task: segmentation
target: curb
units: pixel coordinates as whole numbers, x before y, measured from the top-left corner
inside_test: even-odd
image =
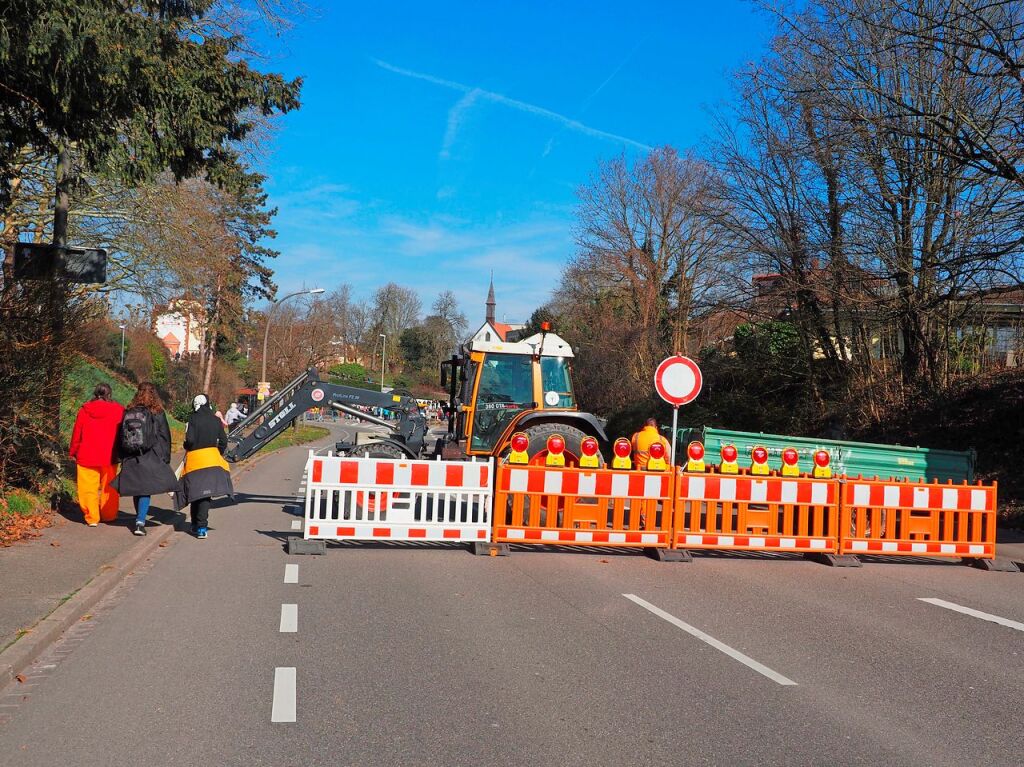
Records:
[[[78,621],[103,598],[121,583],[125,575],[153,553],[175,530],[174,525],[163,525],[147,536],[144,543],[122,554],[112,562],[103,566],[97,575],[70,598],[41,620],[12,645],[0,653],[0,689],[4,688],[20,674],[69,628]]]

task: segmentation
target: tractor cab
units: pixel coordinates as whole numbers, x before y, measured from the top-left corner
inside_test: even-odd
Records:
[[[507,453],[513,433],[525,433],[530,441],[529,456],[543,461],[548,437],[557,433],[565,440],[567,457],[571,460],[579,455],[579,442],[587,436],[596,436],[602,442],[606,441],[600,422],[592,415],[578,411],[571,373],[572,348],[564,339],[546,330],[519,341],[511,342],[474,339],[463,347],[463,354],[443,363],[441,385],[448,388],[451,398],[449,441],[463,443],[462,450],[468,455],[503,457]]]

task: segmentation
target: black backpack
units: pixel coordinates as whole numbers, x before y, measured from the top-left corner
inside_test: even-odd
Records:
[[[155,432],[152,414],[148,408],[140,406],[125,411],[121,425],[120,441],[122,451],[128,455],[140,455],[152,449],[155,443]]]

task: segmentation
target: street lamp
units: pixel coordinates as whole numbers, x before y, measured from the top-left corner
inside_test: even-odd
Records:
[[[121,331],[121,345],[120,364],[121,369],[124,367],[125,345],[125,336],[126,324],[120,324],[119,327]]]
[[[262,365],[260,383],[266,383],[267,357],[269,334],[272,313],[277,306],[290,298],[301,295],[312,295],[321,294],[326,291],[322,288],[309,289],[293,292],[272,303],[267,312],[263,349]]]
[[[385,381],[386,350],[386,334],[382,333],[378,335],[383,339],[382,346],[382,360],[381,383],[381,392],[384,393]]]

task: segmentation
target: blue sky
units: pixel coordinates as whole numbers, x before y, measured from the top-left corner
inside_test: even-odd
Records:
[[[521,321],[547,299],[573,249],[574,191],[592,175],[599,160],[669,144],[682,148],[699,144],[711,126],[708,108],[730,99],[733,70],[761,56],[769,24],[748,2],[733,0],[715,3],[498,3],[322,2],[320,10],[277,39],[263,41],[266,68],[305,78],[301,110],[280,119],[265,166],[271,203],[279,208],[276,275],[282,290],[349,283],[362,298],[390,279],[418,290],[426,310],[441,289],[454,290],[472,326],[481,321],[490,270],[494,271],[499,320]]]

